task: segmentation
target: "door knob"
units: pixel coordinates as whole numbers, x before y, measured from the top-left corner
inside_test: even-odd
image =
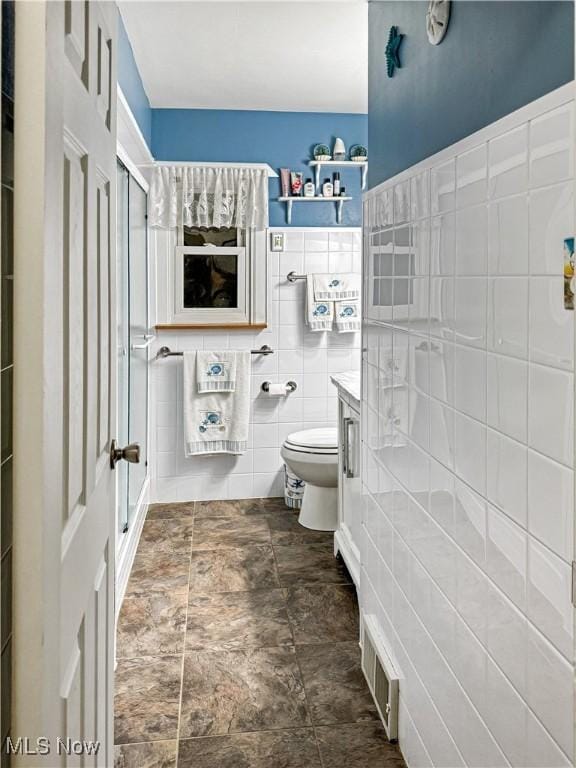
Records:
[[[111,469],[114,469],[117,462],[122,459],[130,463],[140,463],[140,446],[136,443],[132,443],[122,448],[118,448],[117,445],[116,440],[112,440],[110,447],[110,465]]]

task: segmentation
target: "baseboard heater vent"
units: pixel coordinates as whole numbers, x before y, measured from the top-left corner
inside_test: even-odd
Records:
[[[396,741],[398,737],[398,703],[399,679],[391,661],[382,646],[382,642],[378,640],[378,633],[374,616],[364,614],[362,622],[361,642],[362,652],[362,669],[375,702],[389,740]]]

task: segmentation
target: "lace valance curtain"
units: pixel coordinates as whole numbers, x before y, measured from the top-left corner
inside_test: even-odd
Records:
[[[266,169],[244,167],[164,166],[154,168],[150,192],[150,225],[164,229],[175,228],[183,225],[191,227],[230,227],[264,229],[268,226],[268,175]]]

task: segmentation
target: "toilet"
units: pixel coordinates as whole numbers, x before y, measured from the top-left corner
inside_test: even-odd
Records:
[[[337,527],[338,441],[337,428],[318,428],[292,433],[287,437],[281,449],[281,456],[291,471],[306,483],[299,519],[300,524],[310,529],[326,531],[334,531]]]

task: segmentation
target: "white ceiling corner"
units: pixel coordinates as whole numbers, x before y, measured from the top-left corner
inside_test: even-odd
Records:
[[[224,0],[121,0],[119,6],[150,103],[154,107],[367,113],[367,4],[362,0],[259,0],[238,0],[231,2]]]

